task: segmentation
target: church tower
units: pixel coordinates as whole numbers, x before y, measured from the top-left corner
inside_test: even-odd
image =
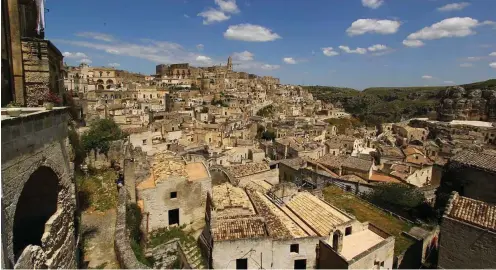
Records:
[[[233,69],[232,60],[231,56],[229,56],[227,64],[227,69],[228,71],[232,71]]]

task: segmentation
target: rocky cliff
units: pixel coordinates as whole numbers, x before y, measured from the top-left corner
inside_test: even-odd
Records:
[[[480,89],[466,89],[460,86],[454,86],[452,87],[448,87],[445,91],[441,92],[441,98],[437,112],[438,120],[442,121],[463,120],[496,121],[496,88],[482,90]]]

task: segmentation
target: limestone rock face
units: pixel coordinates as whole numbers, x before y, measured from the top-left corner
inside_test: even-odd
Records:
[[[492,121],[496,121],[496,90],[485,90],[477,89],[467,90],[460,86],[455,86],[449,87],[442,94],[441,101],[438,108],[438,120],[442,121],[461,120],[469,120]]]

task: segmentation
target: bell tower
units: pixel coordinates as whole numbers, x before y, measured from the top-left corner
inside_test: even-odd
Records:
[[[227,69],[228,71],[232,71],[233,69],[232,60],[231,56],[229,56],[227,64]]]

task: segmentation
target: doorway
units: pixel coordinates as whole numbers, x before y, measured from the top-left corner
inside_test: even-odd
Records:
[[[168,215],[169,225],[173,225],[175,224],[179,225],[179,209],[168,210]]]
[[[295,260],[294,263],[294,269],[306,269],[306,259],[298,259],[300,260]]]

